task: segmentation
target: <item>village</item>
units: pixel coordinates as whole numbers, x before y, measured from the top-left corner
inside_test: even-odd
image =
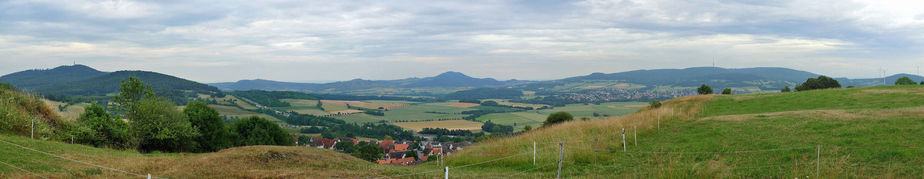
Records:
[[[309,142],[303,145],[304,146],[345,152],[344,150],[337,147],[339,143],[346,143],[352,146],[357,146],[363,144],[372,144],[378,147],[383,155],[375,162],[382,165],[410,166],[419,164],[442,156],[449,155],[455,152],[463,150],[463,148],[472,144],[471,142],[457,142],[459,143],[449,142],[417,141],[406,141],[384,140],[380,141],[376,140],[362,141],[354,138],[346,137],[340,137],[329,139],[319,137],[315,137]]]

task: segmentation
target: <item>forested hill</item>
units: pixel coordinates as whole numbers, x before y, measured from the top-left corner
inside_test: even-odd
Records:
[[[205,93],[219,92],[219,90],[215,87],[192,81],[172,76],[154,72],[142,71],[117,71],[100,76],[84,80],[61,83],[56,83],[34,87],[29,89],[34,92],[42,94],[71,95],[103,95],[118,92],[121,82],[131,77],[135,77],[150,85],[156,90],[174,90],[191,91]]]
[[[639,70],[609,74],[595,73],[590,75],[568,78],[556,81],[571,82],[589,80],[617,80],[629,83],[648,85],[693,86],[697,86],[703,84],[708,84],[716,86],[726,86],[730,87],[747,86],[763,83],[762,86],[775,89],[788,85],[797,84],[802,82],[809,78],[818,77],[819,74],[785,68],[769,67],[731,69],[711,67],[693,67],[695,68],[674,69]]]
[[[26,89],[44,85],[70,82],[88,79],[108,74],[106,72],[102,72],[87,66],[81,65],[73,65],[71,66],[62,66],[51,69],[38,69],[22,71],[5,75],[0,78],[0,82],[5,83],[21,88]]]
[[[228,91],[265,90],[279,90],[298,91],[316,93],[350,93],[358,91],[374,89],[399,88],[466,88],[489,87],[498,87],[524,83],[526,81],[513,80],[501,81],[490,78],[476,78],[457,72],[450,71],[432,77],[418,78],[410,78],[395,80],[371,80],[357,79],[346,81],[327,83],[299,83],[272,81],[259,79],[255,80],[241,80],[237,82],[215,83],[210,84],[223,90]]]

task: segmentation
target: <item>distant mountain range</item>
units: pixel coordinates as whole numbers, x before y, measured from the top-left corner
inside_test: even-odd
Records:
[[[299,83],[272,81],[259,79],[253,80],[241,80],[236,82],[214,83],[209,84],[217,87],[222,90],[227,91],[252,90],[279,90],[298,91],[318,93],[354,93],[358,91],[371,90],[375,90],[388,91],[394,89],[419,89],[432,88],[448,90],[450,91],[470,88],[493,87],[500,87],[528,83],[529,81],[512,80],[500,81],[490,78],[474,78],[458,72],[449,71],[433,77],[417,78],[411,78],[395,80],[369,80],[357,79],[346,81],[327,83]]]
[[[457,91],[476,90],[482,94],[487,94],[483,88],[503,88],[536,92],[540,94],[579,93],[583,91],[603,89],[666,90],[688,90],[707,83],[714,88],[732,88],[744,92],[776,91],[785,86],[793,87],[820,74],[784,68],[766,67],[732,69],[708,67],[699,67],[680,69],[639,70],[615,73],[594,73],[587,75],[547,81],[496,80],[491,78],[474,78],[458,72],[447,72],[432,77],[391,80],[369,80],[357,79],[346,81],[327,83],[293,83],[258,79],[233,82],[204,84],[160,73],[143,71],[129,71],[103,72],[84,65],[59,66],[52,69],[30,70],[13,73],[0,77],[0,82],[7,83],[25,90],[42,94],[67,95],[105,95],[118,92],[119,82],[131,76],[137,77],[158,90],[169,90],[187,92],[212,93],[222,91],[260,90],[275,91],[297,91],[309,93],[411,96],[443,96]],[[906,76],[916,81],[923,81],[924,77],[907,74],[898,74],[884,78],[859,79],[836,78],[844,86],[865,86],[890,85],[898,78]]]
[[[7,83],[24,90],[40,94],[63,95],[105,95],[115,93],[119,91],[121,81],[126,80],[130,77],[135,77],[152,86],[155,91],[169,92],[186,91],[205,93],[219,92],[218,88],[204,84],[172,76],[154,72],[140,71],[128,71],[102,72],[87,66],[81,65],[74,65],[70,66],[62,66],[51,69],[21,71],[0,77],[0,82]]]

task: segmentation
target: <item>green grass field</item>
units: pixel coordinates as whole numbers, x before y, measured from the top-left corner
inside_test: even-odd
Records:
[[[887,109],[903,107],[920,106],[924,105],[924,89],[918,86],[912,85],[910,86],[896,86],[869,88],[851,88],[828,90],[824,90],[824,92],[800,92],[783,94],[779,93],[725,96],[720,96],[710,102],[703,115],[707,116],[759,113],[802,110],[841,109]]]
[[[447,106],[452,103],[411,103],[411,105],[406,106],[387,111],[385,112],[385,116],[374,116],[363,114],[344,115],[336,118],[342,119],[348,122],[356,122],[360,123],[364,122],[386,120],[391,122],[406,121],[415,121],[445,119],[460,119],[467,115],[457,114],[444,114],[426,113],[429,112],[434,112],[457,113],[468,110],[474,110],[469,108],[463,108]]]
[[[449,158],[449,166],[464,166],[513,155],[514,157],[456,170],[461,177],[478,177],[521,174],[525,177],[547,178],[556,176],[558,141],[565,141],[563,176],[574,177],[657,178],[802,178],[819,176],[823,178],[867,178],[871,177],[898,178],[924,175],[924,140],[919,140],[920,132],[924,125],[924,104],[909,101],[917,99],[924,87],[881,87],[814,91],[791,93],[685,97],[665,102],[658,110],[644,109],[631,115],[604,120],[577,121],[535,130],[520,136],[481,143]],[[539,142],[538,166],[532,165],[532,141]],[[623,152],[621,128],[627,128],[627,152]],[[594,138],[598,140],[595,166],[594,160]],[[632,127],[638,127],[636,143]],[[708,115],[700,114],[703,107]],[[419,177],[436,177],[424,174]],[[477,173],[494,172],[489,175]],[[528,154],[516,156],[524,151]]]
[[[208,106],[212,108],[219,112],[219,114],[223,116],[234,117],[243,118],[253,116],[257,116],[261,117],[277,122],[281,122],[281,120],[269,115],[258,113],[247,111],[234,107],[230,106],[214,105],[210,105]]]
[[[322,115],[326,115],[331,113],[322,110],[317,107],[318,100],[314,100],[292,99],[281,99],[281,101],[290,103],[292,105],[289,107],[276,107],[275,109],[282,111],[293,111],[301,114]]]
[[[545,121],[549,114],[561,111],[567,112],[573,115],[577,121],[583,118],[597,119],[606,118],[603,116],[617,116],[626,115],[636,111],[648,103],[634,102],[612,102],[610,103],[602,103],[598,105],[592,104],[587,105],[581,104],[572,104],[561,107],[556,107],[552,109],[519,112],[491,114],[479,117],[477,120],[482,121],[491,121],[498,124],[515,126],[516,130],[521,130],[526,126],[539,127]],[[594,117],[592,113],[598,113],[599,117]]]

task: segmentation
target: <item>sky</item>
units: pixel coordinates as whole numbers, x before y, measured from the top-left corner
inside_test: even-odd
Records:
[[[224,82],[245,79],[264,79],[298,82],[319,82],[348,80],[357,78],[377,80],[432,76],[447,71],[455,71],[482,78],[533,80],[557,79],[599,72],[610,73],[643,69],[683,68],[715,65],[726,68],[785,67],[838,77],[873,78],[885,74],[905,73],[916,74],[924,58],[924,1],[844,0],[767,1],[763,0],[602,0],[568,1],[529,0],[517,1],[376,1],[290,1],[284,0],[234,1],[162,0],[155,1],[95,0],[0,0],[0,75],[30,69],[44,69],[76,63],[83,64],[105,71],[130,70],[156,71],[200,82]]]

